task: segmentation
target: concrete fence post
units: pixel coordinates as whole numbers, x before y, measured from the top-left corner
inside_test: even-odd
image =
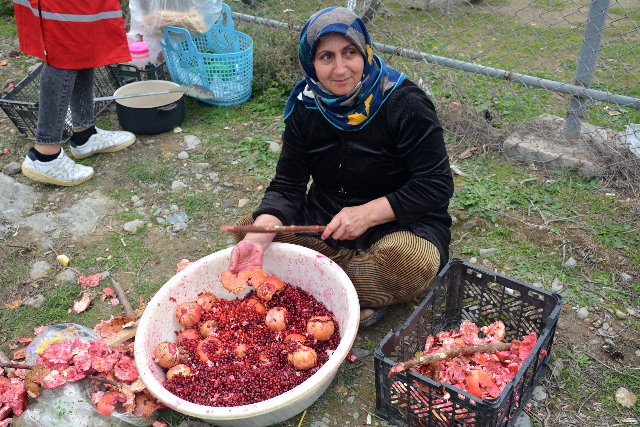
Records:
[[[596,63],[610,3],[610,0],[592,0],[587,21],[585,27],[582,46],[579,55],[576,71],[574,85],[589,89],[596,67]],[[578,138],[581,132],[581,123],[584,118],[584,114],[589,98],[586,94],[575,94],[571,96],[564,128],[564,135],[566,139],[570,140]]]

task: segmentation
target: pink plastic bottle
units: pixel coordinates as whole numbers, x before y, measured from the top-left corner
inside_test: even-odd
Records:
[[[130,63],[135,66],[143,70],[150,61],[150,55],[148,46],[145,41],[140,41],[129,44],[129,48],[132,59]]]

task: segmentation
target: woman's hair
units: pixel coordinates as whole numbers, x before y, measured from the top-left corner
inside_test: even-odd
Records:
[[[363,55],[366,62],[371,63],[373,54],[371,49],[368,31],[363,21],[359,19],[355,13],[349,9],[341,7],[334,7],[319,11],[310,17],[302,31],[299,46],[299,58],[301,66],[306,74],[315,79],[315,71],[313,68],[313,60],[317,46],[321,39],[332,34],[339,34],[349,39],[358,49]]]
[[[345,37],[353,43],[353,44],[359,51],[366,60],[366,53],[363,46],[357,43],[357,41],[343,34],[335,32],[330,33],[326,33],[319,37],[316,42],[312,54],[312,61],[315,57],[317,47],[321,42],[326,40],[334,36],[341,36]]]
[[[363,21],[349,9],[341,7],[330,7],[314,13],[302,28],[299,43],[299,59],[304,77],[291,92],[285,108],[285,119],[291,114],[297,102],[301,102],[307,108],[320,110],[324,117],[334,126],[343,130],[358,130],[364,127],[376,113],[392,91],[404,81],[405,75],[386,65],[382,59],[373,53],[368,31]],[[324,88],[317,77],[313,63],[316,48],[321,38],[332,34],[339,34],[350,40],[364,56],[363,77],[351,92],[345,95],[337,95]]]

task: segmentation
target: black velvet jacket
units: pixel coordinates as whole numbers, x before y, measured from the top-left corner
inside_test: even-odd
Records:
[[[355,241],[327,241],[329,245],[360,249],[367,248],[385,235],[397,230],[409,230],[435,244],[441,253],[441,266],[447,262],[451,220],[447,210],[454,187],[442,131],[433,105],[424,92],[409,80],[405,81],[393,91],[374,117],[363,129],[356,131],[343,131],[330,124],[318,109],[308,109],[298,102],[286,122],[282,150],[274,178],[267,189],[254,218],[261,214],[270,214],[279,218],[283,224],[326,225],[343,207],[360,205],[382,196],[386,196],[396,216],[395,221],[370,228]],[[313,182],[308,187],[310,176]]]

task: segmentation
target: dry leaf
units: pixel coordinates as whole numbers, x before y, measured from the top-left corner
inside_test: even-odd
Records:
[[[619,111],[614,109],[607,106],[603,109],[610,115],[613,116],[617,116],[623,114]]]
[[[630,408],[635,405],[637,401],[637,397],[634,393],[623,387],[620,387],[616,392],[615,396],[618,403],[620,403],[623,407]]]
[[[134,309],[134,315],[139,318],[142,314],[144,311],[146,307],[146,303],[145,303],[143,298],[139,296],[138,301],[138,308],[136,309]]]
[[[25,347],[14,352],[13,355],[12,359],[15,360],[20,360],[25,358],[26,356],[26,352],[27,348]]]
[[[22,305],[23,300],[15,300],[7,304],[4,304],[4,307],[8,309],[14,309]]]
[[[104,338],[107,338],[119,332],[124,328],[129,327],[134,324],[136,318],[128,316],[118,316],[114,317],[107,321],[103,321],[94,327],[95,331]]]
[[[470,147],[459,155],[459,159],[465,159],[469,158],[473,156],[477,150],[478,149],[474,146],[472,146]]]

